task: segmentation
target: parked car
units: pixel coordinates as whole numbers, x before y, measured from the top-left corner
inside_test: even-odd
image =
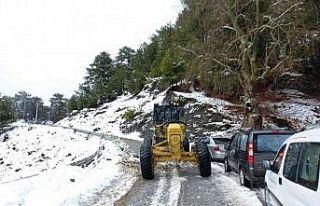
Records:
[[[224,164],[225,172],[229,172],[232,170],[239,174],[239,178],[240,184],[249,187],[259,184],[263,185],[266,170],[262,166],[262,160],[273,160],[278,150],[283,142],[290,136],[295,133],[293,131],[285,130],[241,130],[235,134],[229,144],[226,145],[226,154],[224,160]]]
[[[209,137],[210,141],[208,145],[208,148],[210,153],[211,161],[224,162],[225,152],[226,151],[224,147],[224,145],[228,143],[230,140],[230,138],[214,137]]]
[[[53,121],[48,121],[47,120],[46,125],[53,125]]]
[[[268,169],[265,176],[265,200],[267,205],[272,198],[282,205],[288,205],[293,206],[297,205],[302,206],[314,206],[320,204],[320,187],[319,183],[320,169],[320,128],[297,133],[293,135],[284,142],[273,161],[267,160],[263,162],[264,168]]]

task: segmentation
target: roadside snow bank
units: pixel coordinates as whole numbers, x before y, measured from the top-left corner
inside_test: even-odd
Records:
[[[109,194],[108,201],[111,204],[122,196],[130,189],[137,177],[135,169],[124,169],[123,161],[129,161],[131,157],[123,145],[120,146],[109,140],[104,140],[94,136],[80,133],[78,132],[74,133],[73,130],[39,125],[29,126],[19,127],[7,133],[10,138],[5,142],[0,142],[0,205],[89,205],[98,201],[96,200],[97,194],[101,194],[105,193]],[[97,151],[102,144],[105,150],[101,150],[100,157],[95,158],[94,162],[86,167],[70,166],[70,163],[91,155]],[[115,187],[119,187],[119,191],[113,191]]]

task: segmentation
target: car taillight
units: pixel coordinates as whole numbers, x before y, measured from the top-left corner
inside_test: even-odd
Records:
[[[219,151],[220,149],[219,150],[219,145],[216,145],[213,147],[214,151]]]
[[[254,155],[253,150],[253,143],[249,143],[248,146],[248,154],[247,159],[249,163],[254,163],[254,157],[253,153]]]
[[[281,131],[279,130],[273,130],[272,133],[279,133]]]

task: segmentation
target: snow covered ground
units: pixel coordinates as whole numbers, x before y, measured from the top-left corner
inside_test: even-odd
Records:
[[[122,116],[127,109],[134,109],[141,112],[151,112],[155,103],[159,103],[165,98],[165,91],[156,96],[146,92],[142,92],[136,97],[122,96],[113,102],[105,104],[97,109],[86,109],[73,116],[63,119],[53,127],[42,125],[28,125],[19,123],[17,128],[7,133],[8,140],[2,142],[6,134],[0,135],[0,205],[100,205],[96,198],[98,194],[104,194],[104,204],[111,205],[128,191],[139,177],[138,164],[138,159],[132,156],[128,151],[127,145],[116,136],[140,140],[139,133],[122,134],[120,126],[123,121]],[[320,105],[318,101],[309,99],[303,100],[293,95],[287,101],[276,103],[278,115],[296,120],[299,127],[319,122],[319,112],[316,108]],[[261,205],[254,192],[249,190],[244,192],[244,188],[240,186],[235,178],[225,176],[221,179],[226,179],[225,189],[232,191],[234,195],[238,195],[248,200],[248,205]],[[198,100],[197,101],[215,105],[220,112],[225,113],[224,106],[232,104],[222,100],[207,98],[200,92],[182,93],[177,94]],[[102,139],[98,136],[76,132],[72,129],[67,129],[59,126],[75,128],[112,135],[114,139]],[[99,152],[99,154],[89,166],[85,167],[71,165],[76,162]],[[223,135],[223,133],[213,131],[211,135]],[[219,169],[216,165],[212,164],[213,171]],[[284,91],[291,94],[295,91]],[[274,108],[273,104],[269,105]]]
[[[135,170],[133,170],[127,175],[123,163],[128,161],[131,157],[127,150],[127,146],[122,142],[114,142],[110,140],[104,140],[99,137],[92,135],[83,134],[78,132],[74,133],[73,130],[40,125],[21,125],[13,131],[8,132],[9,140],[0,144],[1,169],[0,178],[0,205],[81,205],[88,204],[96,194],[103,193],[109,193],[110,197],[107,198],[111,204],[128,190],[132,185],[137,177]],[[71,164],[92,155],[98,151],[100,153],[89,166],[83,168],[80,166],[71,166]],[[105,147],[101,151],[101,146]]]

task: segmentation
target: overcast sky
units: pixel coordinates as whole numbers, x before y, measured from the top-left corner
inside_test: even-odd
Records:
[[[85,68],[93,62],[95,56],[104,50],[114,57],[122,46],[128,46],[136,50],[144,42],[148,42],[151,35],[162,26],[168,23],[174,23],[181,7],[180,0],[51,0],[0,0],[0,94],[13,96],[19,91],[24,90],[32,95],[42,98],[46,105],[54,93],[61,93],[68,99],[83,81],[86,72]]]

